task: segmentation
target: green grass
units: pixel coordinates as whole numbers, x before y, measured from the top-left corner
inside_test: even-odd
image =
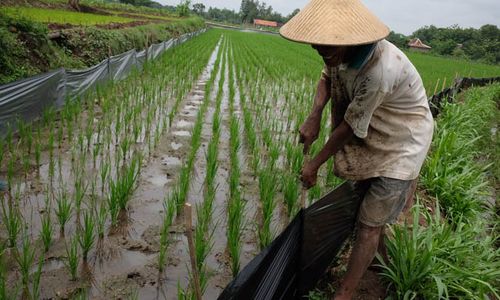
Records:
[[[495,127],[496,107],[500,92],[500,85],[496,84],[487,88],[469,90],[465,94],[463,103],[446,104],[439,116],[432,143],[430,152],[422,169],[421,176],[421,181],[427,191],[430,195],[438,198],[449,219],[459,222],[463,217],[470,219],[477,213],[481,211],[488,198],[492,197],[491,192],[492,186],[485,172],[492,168],[489,162],[494,162],[493,155],[489,152],[489,145],[494,144],[495,140],[490,129]]]
[[[432,55],[412,52],[406,52],[406,54],[420,73],[428,95],[434,94],[434,91],[437,85],[437,91],[441,90],[444,82],[446,87],[452,84],[455,77],[491,77],[500,76],[500,66],[490,65],[478,63],[466,60],[433,56]]]
[[[48,9],[28,7],[3,7],[2,10],[8,15],[15,18],[27,18],[33,21],[45,23],[70,24],[75,25],[87,25],[85,26],[93,25],[115,23],[126,23],[134,21],[135,19],[111,15],[101,15],[88,13],[76,12],[59,9]]]

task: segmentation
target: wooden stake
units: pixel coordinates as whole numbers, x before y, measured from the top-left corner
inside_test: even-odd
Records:
[[[184,209],[185,219],[185,233],[187,237],[188,241],[190,259],[192,271],[193,279],[193,283],[195,294],[197,300],[202,300],[202,296],[199,276],[197,267],[193,237],[192,228],[192,207],[190,203],[185,203]]]
[[[437,91],[440,81],[440,79],[439,77],[436,83],[433,95],[435,95]]]

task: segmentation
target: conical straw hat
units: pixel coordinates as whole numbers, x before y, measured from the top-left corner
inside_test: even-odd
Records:
[[[284,25],[280,30],[280,34],[287,39],[298,42],[322,45],[333,45],[340,46],[368,44],[385,38],[389,33],[389,28],[385,25],[358,0],[312,0],[295,16]]]

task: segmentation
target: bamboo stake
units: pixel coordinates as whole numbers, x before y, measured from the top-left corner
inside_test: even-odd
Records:
[[[440,81],[440,79],[439,77],[436,83],[433,95],[435,95],[437,91]]]
[[[192,207],[190,203],[185,203],[184,209],[185,219],[185,233],[187,237],[188,241],[190,259],[193,277],[193,283],[195,294],[197,300],[202,300],[202,296],[199,277],[196,260],[194,244],[192,230]]]

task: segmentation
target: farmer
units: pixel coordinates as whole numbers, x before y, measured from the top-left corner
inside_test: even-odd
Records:
[[[310,188],[316,184],[318,170],[331,156],[335,158],[334,172],[338,176],[352,182],[355,187],[363,190],[364,196],[358,213],[357,234],[346,272],[333,299],[351,299],[361,278],[373,260],[377,250],[384,256],[383,238],[385,225],[395,221],[414,191],[415,182],[431,142],[433,130],[433,122],[422,81],[417,71],[402,51],[384,39],[389,33],[389,29],[358,0],[312,0],[306,7],[281,28],[280,34],[290,40],[310,44],[322,57],[325,64],[317,88],[311,113],[299,129],[300,137],[305,153],[318,136],[323,108],[332,99],[332,132],[329,139],[320,152],[304,164],[301,176],[304,186]]]

